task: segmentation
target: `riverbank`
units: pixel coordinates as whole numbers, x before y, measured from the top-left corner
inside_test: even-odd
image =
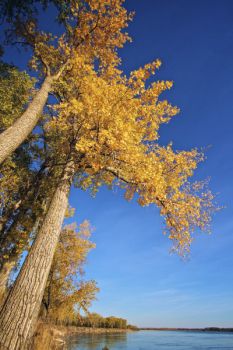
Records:
[[[128,329],[107,328],[100,328],[82,327],[66,327],[68,328],[67,331],[66,330],[68,336],[73,334],[88,333],[100,334],[105,333],[119,333],[132,332],[132,330]],[[66,328],[65,326],[64,328]]]
[[[35,334],[33,341],[32,350],[66,350],[67,339],[73,336],[80,334],[98,334],[115,333],[119,333],[134,332],[130,329],[106,328],[79,327],[71,326],[61,326],[47,323],[39,322]]]

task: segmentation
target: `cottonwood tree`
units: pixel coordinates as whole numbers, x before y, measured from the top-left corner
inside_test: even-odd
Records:
[[[9,283],[9,280],[12,269],[17,267],[21,257],[21,254],[30,248],[31,243],[35,237],[40,227],[47,209],[50,200],[53,194],[53,178],[46,168],[43,171],[43,165],[40,170],[30,178],[30,182],[26,189],[22,192],[22,197],[17,206],[11,212],[7,221],[3,215],[3,220],[6,221],[1,231],[0,244],[0,250],[1,254],[0,263],[0,276],[1,280],[0,289],[2,297],[7,294],[7,287]]]
[[[15,67],[0,61],[0,128],[1,132],[7,129],[19,116],[22,113],[24,106],[28,101],[32,93],[33,82],[25,72],[21,72]],[[0,232],[10,215],[9,214],[13,208],[17,207],[19,203],[22,190],[30,177],[31,173],[29,167],[31,163],[31,156],[30,156],[28,143],[24,144],[19,151],[11,157],[8,158],[1,170],[0,185],[0,208],[1,212],[0,227]]]
[[[9,261],[9,249],[13,250],[13,242],[18,241],[19,246],[24,234],[10,236],[5,234],[15,217],[14,214],[18,211],[29,185],[33,177],[33,173],[31,166],[33,159],[33,153],[31,145],[32,141],[32,137],[23,143],[20,148],[5,161],[1,169],[0,184],[0,301],[5,292],[5,288],[12,266],[12,261]],[[4,62],[0,62],[0,128],[1,132],[8,128],[20,115],[33,92],[34,81],[24,72],[20,72],[17,68]]]
[[[27,11],[35,1],[16,1],[16,16],[12,6],[8,7],[8,2],[3,3],[4,14],[10,18],[12,24],[8,33],[8,41],[19,43],[24,46],[30,47],[32,52],[32,58],[30,62],[31,67],[36,69],[42,81],[41,86],[37,91],[25,110],[17,120],[0,134],[0,164],[23,142],[32,131],[37,124],[50,93],[52,93],[55,85],[76,62],[75,57],[85,56],[85,61],[89,61],[98,60],[98,63],[104,65],[111,61],[117,63],[120,61],[115,50],[120,47],[129,39],[128,34],[122,31],[127,25],[127,21],[132,17],[127,12],[122,5],[123,0],[80,0],[64,2],[65,1],[53,1],[58,7],[59,11],[59,17],[62,21],[64,32],[60,37],[43,31],[39,26],[38,22],[35,16],[35,11]],[[40,1],[45,4],[50,1]],[[27,17],[24,15],[26,10]]]
[[[46,116],[42,116],[40,124],[40,128],[29,137],[4,163],[1,168],[0,185],[0,291],[0,301],[6,295],[9,278],[12,269],[16,267],[23,251],[28,249],[32,240],[40,226],[43,216],[46,211],[46,206],[53,191],[54,178],[57,176],[56,169],[53,163],[48,159],[50,154],[46,147],[44,138],[42,121],[46,121]],[[0,62],[0,128],[2,132],[19,117],[23,110],[25,105],[34,92],[34,80],[29,77],[25,72],[20,72],[16,67]]]
[[[188,251],[195,228],[204,229],[208,227],[213,209],[213,196],[209,191],[204,189],[204,183],[189,184],[189,179],[204,156],[196,150],[174,152],[172,145],[162,146],[158,143],[160,126],[168,122],[178,112],[178,108],[174,107],[165,100],[160,100],[160,94],[165,90],[171,88],[173,82],[165,81],[154,81],[152,77],[161,62],[157,60],[133,72],[127,78],[115,65],[103,66],[96,71],[96,66],[89,63],[85,65],[86,74],[75,80],[77,64],[72,67],[66,76],[69,86],[55,110],[55,117],[49,120],[45,127],[53,151],[58,163],[62,165],[62,171],[44,220],[16,281],[1,311],[0,324],[0,344],[7,349],[22,349],[30,338],[33,332],[60,232],[68,201],[69,192],[72,184],[83,189],[90,189],[95,192],[103,183],[110,187],[119,186],[124,190],[126,199],[130,200],[135,196],[141,206],[156,204],[160,209],[161,214],[165,219],[169,237],[174,243],[174,248],[184,255]],[[63,90],[58,83],[58,92]]]
[[[8,196],[13,199],[13,206],[11,202],[6,202],[2,210],[2,214],[1,218],[2,226],[0,232],[0,273],[2,294],[6,294],[5,290],[12,269],[16,267],[20,259],[21,255],[24,251],[29,249],[31,243],[35,237],[42,223],[54,191],[56,189],[58,179],[62,171],[48,157],[43,160],[39,157],[34,152],[33,163],[36,159],[38,168],[30,172],[26,179],[25,183],[21,183],[22,177],[20,178],[18,186],[11,187],[6,183],[5,178],[12,184],[17,174],[23,175],[18,171],[22,168],[16,167],[17,171],[9,172],[7,168],[2,174],[2,184],[0,180],[0,188],[4,189],[4,183],[7,190],[3,194]],[[24,158],[20,156],[19,159],[25,167]],[[39,154],[44,156],[44,152],[39,148]],[[31,146],[28,150],[32,153]],[[48,150],[47,156],[51,153]]]

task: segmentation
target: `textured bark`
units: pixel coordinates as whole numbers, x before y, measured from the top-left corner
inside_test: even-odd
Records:
[[[15,350],[21,350],[26,349],[34,330],[36,323],[46,283],[52,262],[56,246],[58,241],[61,228],[68,202],[68,196],[74,171],[74,165],[71,160],[67,165],[62,178],[61,182],[55,192],[49,208],[42,226],[38,233],[33,245],[22,267],[17,279],[6,300],[0,312],[0,349]]]
[[[9,287],[10,277],[12,271],[17,265],[21,256],[22,252],[22,250],[20,251],[14,250],[14,252],[8,252],[9,255],[7,260],[5,262],[3,257],[0,267],[0,308],[3,304],[6,298],[9,291]],[[32,232],[37,232],[40,223],[40,219],[37,219],[34,226],[33,227]]]
[[[51,76],[45,77],[45,79],[40,89],[35,96],[21,117],[16,120],[13,125],[0,134],[0,164],[19,146],[28,136],[32,131],[36,125],[40,117],[43,110],[45,104],[48,98],[49,92],[50,92],[53,79]]]
[[[9,262],[6,262],[4,266],[0,272],[0,306],[2,305],[7,295],[8,289],[7,291],[7,286],[11,272],[14,266],[15,266],[15,262],[11,262],[13,261]]]

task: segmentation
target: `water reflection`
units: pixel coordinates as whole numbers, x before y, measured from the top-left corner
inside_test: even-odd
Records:
[[[152,331],[139,331],[139,332],[103,334],[80,334],[72,339],[68,348],[70,350],[102,350],[105,346],[110,350],[185,350],[229,350],[233,350],[232,344],[233,344],[233,333],[207,332],[186,332]]]
[[[81,334],[78,336],[73,337],[69,340],[69,344],[68,349],[71,350],[102,350],[105,346],[112,350],[112,347],[117,346],[117,349],[124,349],[126,348],[127,338],[127,333],[114,333],[110,334],[106,333],[107,334]]]

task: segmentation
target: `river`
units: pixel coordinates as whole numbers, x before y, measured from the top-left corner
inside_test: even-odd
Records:
[[[210,332],[176,331],[137,331],[139,332],[99,334],[87,335],[88,334],[79,335],[70,339],[68,350],[102,350],[105,346],[110,350],[186,350],[233,350],[233,333]]]

